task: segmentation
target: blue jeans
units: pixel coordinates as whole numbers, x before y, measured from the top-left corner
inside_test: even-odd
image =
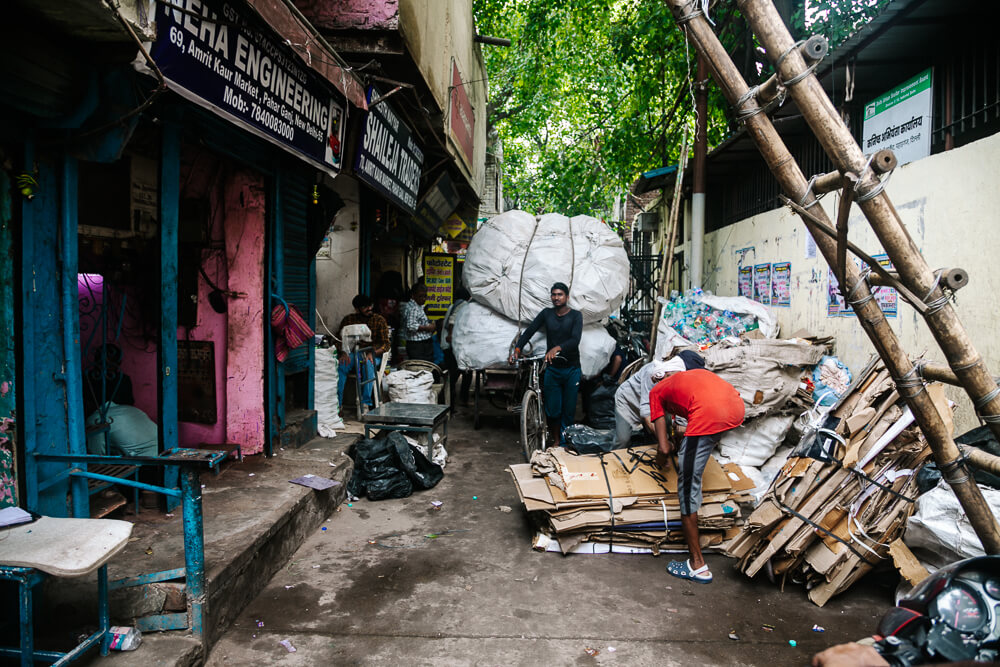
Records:
[[[355,352],[350,355],[348,363],[341,361],[338,365],[338,404],[342,409],[343,403],[344,387],[347,381],[349,372],[353,369],[358,373],[360,381],[370,380],[375,377],[375,367],[381,365],[381,359],[376,357],[374,363],[370,360],[364,358],[361,353]],[[362,385],[362,402],[369,407],[373,405],[373,384]],[[363,368],[359,372],[357,368]]]
[[[557,368],[550,366],[544,371],[543,384],[544,410],[549,419],[561,419],[561,430],[574,423],[579,384],[581,379],[581,367]]]

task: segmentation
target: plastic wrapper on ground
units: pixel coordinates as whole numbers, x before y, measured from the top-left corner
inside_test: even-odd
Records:
[[[621,240],[604,222],[589,216],[568,217],[560,214],[547,214],[538,219],[523,211],[514,210],[497,215],[479,227],[470,244],[463,270],[463,282],[475,299],[511,319],[529,323],[541,309],[550,306],[550,288],[556,281],[565,283],[571,287],[569,305],[582,313],[585,324],[598,322],[618,309],[629,287],[629,262]]]

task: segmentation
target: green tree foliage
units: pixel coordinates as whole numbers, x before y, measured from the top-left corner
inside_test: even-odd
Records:
[[[664,0],[472,0],[479,33],[513,40],[510,48],[484,46],[490,89],[489,123],[499,132],[503,144],[505,196],[513,206],[537,213],[556,211],[571,215],[583,213],[607,215],[616,196],[623,195],[641,172],[677,162],[684,130],[694,127],[693,93],[697,56],[676,24]],[[832,40],[843,39],[878,12],[887,0],[807,0],[793,0],[792,23],[796,34],[822,31]],[[720,39],[752,84],[756,80],[761,54],[733,2],[717,2],[710,11]],[[710,149],[737,128],[717,87],[709,84],[708,136]]]

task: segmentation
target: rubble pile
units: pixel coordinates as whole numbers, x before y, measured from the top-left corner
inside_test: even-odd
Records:
[[[787,580],[807,586],[810,600],[820,606],[850,586],[879,563],[890,557],[890,548],[903,549],[900,539],[918,493],[916,476],[932,452],[882,364],[873,362],[858,376],[850,390],[831,411],[806,431],[759,505],[746,520],[739,533],[725,547],[725,553],[739,560],[739,569],[752,578],[763,570],[783,585]],[[927,385],[942,415],[950,421],[950,409],[939,385]]]
[[[565,553],[603,553],[611,550],[653,554],[686,548],[681,530],[677,486],[676,459],[665,471],[654,464],[655,446],[617,450],[606,454],[574,455],[561,448],[554,448],[534,454],[531,463],[509,466],[523,505],[538,527],[534,548]],[[755,484],[734,464],[721,465],[711,457],[703,477],[703,503],[698,513],[703,550],[716,550],[731,536],[741,515],[740,506],[751,498],[745,493]]]

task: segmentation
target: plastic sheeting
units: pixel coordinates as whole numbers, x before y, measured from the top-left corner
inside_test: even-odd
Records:
[[[338,362],[337,351],[333,348],[317,348],[315,352],[314,377],[314,403],[317,414],[317,422],[319,436],[331,438],[336,436],[336,429],[343,429],[347,427],[339,415],[338,392]]]
[[[390,402],[432,404],[437,402],[433,389],[433,374],[426,370],[414,371],[400,370],[389,373],[386,380],[387,390]]]
[[[452,338],[452,346],[459,368],[463,370],[497,368],[508,368],[508,358],[519,329],[517,323],[476,302],[471,302],[456,315]],[[580,348],[582,376],[587,377],[597,376],[607,364],[615,347],[615,341],[601,324],[584,325]],[[524,351],[527,356],[543,354],[546,349],[544,329],[531,338],[531,348]]]
[[[760,303],[744,297],[729,297],[706,294],[700,297],[702,303],[717,311],[723,312],[727,311],[740,315],[753,315],[757,320],[759,330],[766,339],[773,339],[777,337],[779,330],[778,322],[772,310]],[[693,346],[695,343],[686,339],[668,324],[666,319],[661,318],[658,324],[658,331],[656,349],[656,358],[663,358],[669,356],[675,347]]]
[[[463,282],[476,300],[510,319],[529,323],[543,307],[551,307],[550,288],[556,282],[563,282],[570,286],[570,307],[581,311],[585,324],[598,322],[618,309],[628,290],[630,271],[628,259],[621,240],[606,224],[590,216],[569,217],[558,214],[547,214],[538,219],[523,211],[511,210],[494,217],[479,227],[469,246],[463,270]]]
[[[938,485],[917,499],[915,513],[908,519],[906,532],[903,537],[905,544],[913,550],[921,562],[938,568],[961,559],[984,555],[984,550],[953,490],[942,480]],[[995,515],[1000,515],[1000,491],[979,484],[988,505]]]

